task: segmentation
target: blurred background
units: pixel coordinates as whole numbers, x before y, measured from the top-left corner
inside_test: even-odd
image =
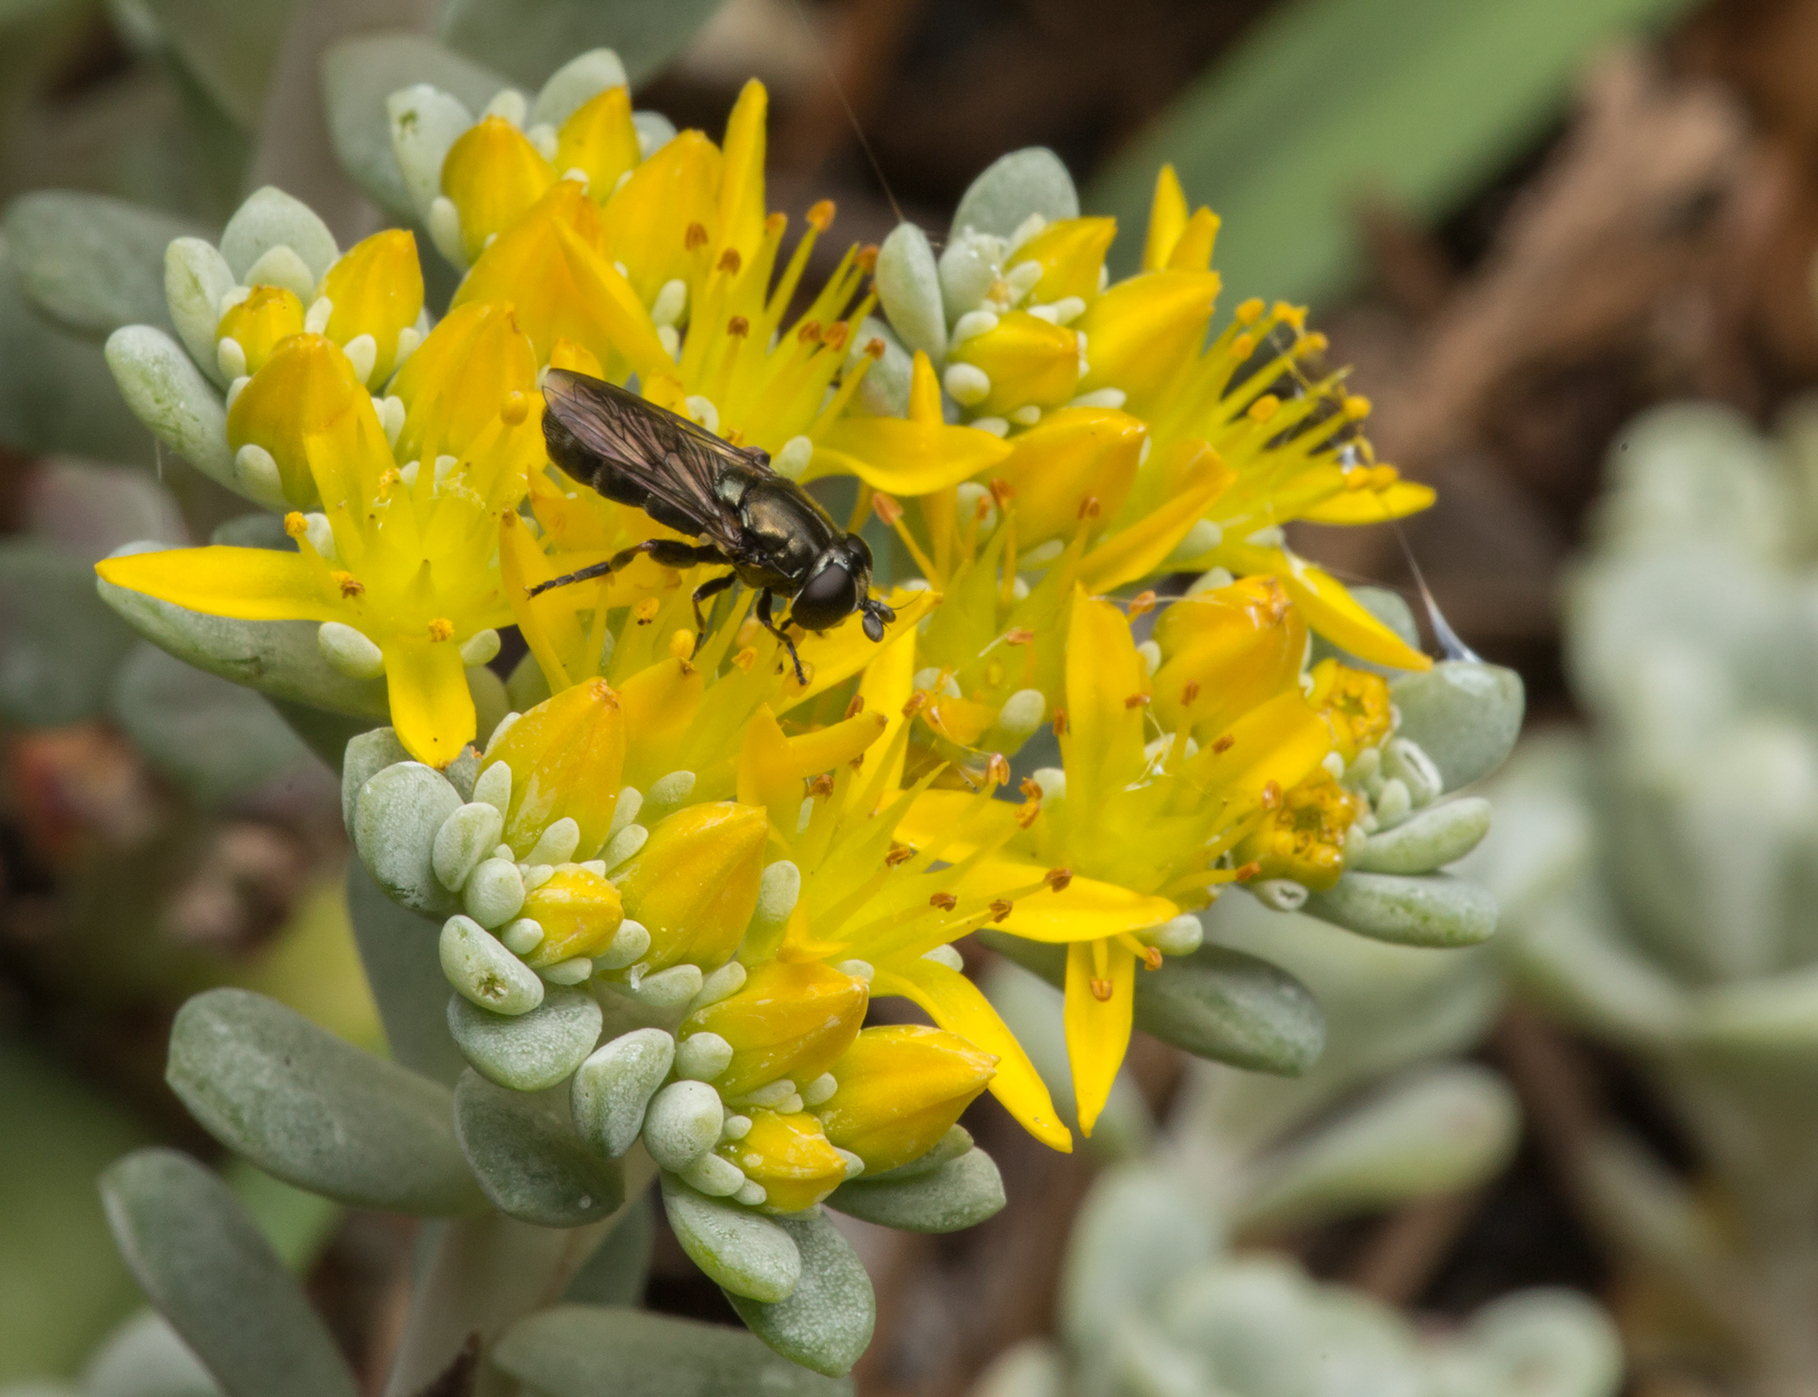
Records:
[[[1328,1063],[1294,1084],[1195,1064],[1139,1034],[1118,1114],[1090,1151],[1049,1155],[984,1099],[967,1121],[1003,1167],[1011,1205],[988,1225],[953,1237],[862,1236],[879,1299],[879,1336],[856,1376],[861,1394],[963,1394],[1012,1345],[1056,1332],[1070,1227],[1100,1170],[1160,1158],[1193,1190],[1284,1158],[1314,1169],[1290,1201],[1225,1189],[1232,1244],[1270,1247],[1437,1332],[1523,1286],[1564,1286],[1605,1304],[1625,1338],[1630,1384],[1652,1392],[1818,1392],[1818,1090],[1818,933],[1807,934],[1818,867],[1818,584],[1818,416],[1802,395],[1818,385],[1818,0],[1123,0],[695,0],[704,23],[636,99],[715,136],[745,77],[771,89],[771,207],[840,206],[828,251],[883,238],[900,213],[938,236],[959,193],[1000,153],[1042,143],[1067,161],[1089,210],[1120,218],[1119,272],[1132,267],[1158,162],[1219,213],[1226,307],[1251,294],[1306,302],[1374,411],[1377,454],[1440,489],[1440,504],[1396,531],[1295,528],[1294,546],[1348,578],[1418,595],[1411,559],[1462,639],[1525,677],[1533,737],[1498,792],[1498,829],[1478,865],[1505,901],[1504,934],[1482,952],[1357,951],[1342,931],[1221,906],[1211,937],[1267,951],[1331,999]],[[62,285],[42,190],[80,191],[157,209],[156,239],[217,229],[250,187],[275,182],[320,210],[344,246],[381,222],[336,163],[317,73],[325,45],[364,28],[430,26],[429,0],[0,0],[0,1161],[0,1382],[70,1375],[137,1302],[102,1222],[92,1176],[126,1148],[157,1139],[219,1157],[161,1081],[168,1016],[186,995],[213,983],[255,986],[360,1043],[382,1042],[338,900],[345,854],[335,778],[256,696],[190,670],[136,639],[93,598],[91,563],[132,539],[206,540],[245,506],[153,445],[117,397],[98,345],[115,323],[83,288]],[[377,1391],[402,1318],[412,1225],[335,1210],[222,1160]],[[1440,1059],[1462,1085],[1395,1136],[1420,1148],[1387,1163],[1356,1123]],[[716,1290],[660,1235],[646,1302],[675,1313],[732,1318]],[[967,956],[1013,1016],[1019,988],[977,948]],[[1014,1361],[982,1380],[993,1394],[1036,1392]],[[1091,1341],[1076,1313],[1062,1345]]]

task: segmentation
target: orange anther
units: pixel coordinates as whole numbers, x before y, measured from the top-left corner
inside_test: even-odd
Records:
[[[957,898],[952,892],[935,892],[929,899],[931,905],[943,911],[952,911],[957,904]]]

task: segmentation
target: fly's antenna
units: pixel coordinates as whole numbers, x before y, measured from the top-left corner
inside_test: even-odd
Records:
[[[827,81],[845,114],[855,136],[899,223],[908,222],[885,174],[830,61],[801,0],[792,0],[794,10]]]

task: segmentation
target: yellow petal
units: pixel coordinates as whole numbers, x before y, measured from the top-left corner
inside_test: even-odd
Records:
[[[515,224],[556,180],[556,172],[519,129],[500,116],[486,116],[469,129],[450,148],[442,168],[441,188],[460,212],[463,248],[470,262],[477,258],[491,236],[501,234]]]
[[[836,420],[817,443],[807,479],[836,474],[855,475],[873,488],[895,495],[922,495],[945,489],[995,467],[1011,453],[1009,444],[990,433],[964,426],[931,425],[916,421],[884,417],[847,416]]]
[[[1098,294],[1101,268],[1116,232],[1116,219],[1105,217],[1082,217],[1053,223],[1021,246],[1009,261],[1012,266],[1033,260],[1043,268],[1042,275],[1030,294],[1036,302],[1053,302],[1072,295],[1088,301]]]
[[[1433,664],[1431,658],[1409,647],[1398,636],[1351,597],[1344,585],[1326,572],[1283,550],[1272,550],[1281,554],[1281,568],[1278,575],[1314,630],[1353,655],[1370,662],[1410,670],[1428,670]]]
[[[95,565],[99,576],[110,583],[202,613],[248,620],[354,620],[351,609],[324,594],[317,572],[297,553],[269,549],[212,546],[200,548],[178,548],[105,559]]]
[[[505,511],[500,518],[499,548],[501,587],[515,619],[550,688],[557,693],[568,688],[583,674],[585,635],[574,614],[575,601],[570,594],[579,588],[556,589],[531,598],[529,588],[558,575],[515,511]]]
[[[682,747],[699,712],[704,690],[704,677],[693,664],[666,656],[625,679],[618,687],[621,704],[625,707],[631,743],[627,753],[626,780],[642,788],[679,767],[673,755]]]
[[[1169,899],[1143,894],[1110,882],[1075,875],[1058,893],[1050,885],[1014,898],[1010,911],[999,924],[1002,929],[1030,940],[1053,944],[1076,943],[1154,928],[1174,918],[1181,910]],[[1000,858],[988,858],[976,863],[960,882],[961,889],[985,891],[1025,887],[1042,879],[1046,870],[1038,866]]]
[[[1142,270],[1149,273],[1165,267],[1188,222],[1188,206],[1175,170],[1171,164],[1164,164],[1159,170],[1149,219],[1142,261]]]
[[[1216,787],[1223,792],[1233,819],[1262,803],[1266,788],[1272,783],[1285,791],[1313,774],[1334,744],[1329,725],[1295,688],[1249,710],[1214,741],[1186,762],[1186,777],[1208,790]]]
[[[614,878],[628,914],[648,928],[653,940],[643,962],[650,971],[687,961],[709,971],[732,957],[756,906],[768,825],[763,810],[731,802],[709,802],[685,807],[657,823],[637,855]]]
[[[728,118],[723,147],[724,163],[718,202],[719,226],[718,247],[733,247],[745,262],[750,262],[762,238],[766,216],[764,172],[766,141],[767,92],[763,84],[753,77],[746,82]]]
[[[638,298],[645,306],[653,303],[659,290],[669,279],[680,278],[694,283],[694,274],[705,272],[718,222],[718,199],[724,163],[720,151],[699,131],[684,131],[635,168],[630,179],[612,195],[603,214],[614,254],[628,265]],[[691,248],[690,228],[697,225],[704,236]]]
[[[1108,408],[1064,408],[1046,415],[1036,425],[1019,435],[994,473],[1013,488],[1018,547],[1026,549],[1058,537],[1072,538],[1089,509],[1108,522],[1121,510],[1136,473],[1148,433],[1147,424],[1129,414]]]
[[[396,365],[399,332],[415,326],[423,307],[424,287],[414,237],[407,230],[384,230],[355,245],[328,270],[317,292],[330,301],[332,308],[326,330],[327,336],[342,346],[361,334],[373,335],[377,356],[369,383],[383,384]]]
[[[1311,522],[1330,525],[1362,525],[1406,517],[1424,510],[1434,503],[1437,494],[1431,487],[1411,481],[1397,480],[1385,490],[1346,490],[1303,512],[1301,517]]]
[[[766,1191],[766,1202],[761,1206],[765,1212],[796,1213],[812,1207],[845,1180],[845,1162],[827,1139],[817,1118],[802,1111],[785,1115],[766,1109],[752,1109],[745,1113],[753,1123],[744,1138],[717,1146],[717,1154],[736,1165]]]
[[[768,706],[758,708],[746,725],[737,765],[737,798],[743,805],[765,808],[775,829],[785,835],[794,834],[803,798],[802,777],[791,758],[789,743]]]
[[[438,642],[423,638],[391,637],[380,642],[385,661],[391,719],[401,745],[417,760],[439,769],[455,759],[476,734],[476,713],[459,648],[452,640]]]
[[[1109,1095],[1128,1047],[1133,1017],[1135,954],[1117,941],[1071,945],[1068,950],[1063,1018],[1076,1100],[1076,1111],[1082,1133],[1089,1137]]]
[[[620,894],[610,881],[580,864],[569,863],[558,866],[550,876],[527,894],[520,915],[537,921],[545,935],[526,959],[533,968],[543,968],[580,956],[604,953],[624,919]]]
[[[1112,604],[1092,599],[1076,584],[1069,626],[1066,657],[1066,721],[1061,744],[1070,798],[1093,810],[1113,791],[1136,779],[1146,766],[1144,728],[1148,679],[1125,616]]]
[[[940,1141],[967,1106],[987,1086],[996,1068],[996,1058],[954,1033],[918,1024],[875,1026],[861,1031],[845,1054],[829,1069],[838,1084],[834,1095],[813,1109],[832,1142],[861,1156],[869,1173],[880,1173],[914,1161]]]
[[[940,1027],[954,1033],[1000,1060],[989,1090],[1032,1136],[1057,1151],[1071,1153],[1071,1134],[1058,1118],[1048,1090],[1022,1047],[983,994],[964,975],[936,962],[918,958],[905,958],[878,965],[872,996],[905,996],[928,1013]]]
[[[555,168],[563,174],[576,168],[588,175],[588,195],[598,204],[609,199],[621,177],[639,162],[639,149],[628,87],[620,85],[605,89],[575,111],[562,126],[558,138]]]
[[[1197,473],[1197,482],[1175,493],[1165,504],[1126,527],[1114,531],[1081,560],[1079,581],[1093,593],[1108,592],[1158,571],[1202,515],[1227,488],[1236,474],[1218,460],[1215,454],[1206,451],[1204,468]]]
[[[1079,335],[1071,328],[1062,327],[1023,311],[1011,311],[1001,317],[995,327],[964,340],[949,351],[950,362],[970,364],[982,370],[991,382],[987,395],[971,407],[978,413],[1003,415],[1029,404],[1046,409],[1058,406],[1075,396],[1079,383]]]
[[[1129,394],[1128,408],[1140,414],[1148,411],[1156,395],[1182,368],[1197,358],[1220,286],[1218,274],[1165,270],[1119,282],[1097,298],[1076,324],[1088,336],[1089,371],[1078,386],[1081,393],[1114,386]]]
[[[1177,599],[1161,613],[1153,634],[1163,650],[1164,662],[1154,676],[1155,716],[1164,731],[1176,731],[1185,723],[1203,747],[1245,712],[1297,683],[1306,645],[1307,623],[1277,578],[1265,575],[1245,578],[1230,586]]]
[[[1170,270],[1204,273],[1209,269],[1220,224],[1219,218],[1208,209],[1203,207],[1196,210],[1170,256],[1167,265]]]
[[[482,771],[503,760],[513,775],[503,837],[520,858],[528,855],[545,829],[564,817],[577,821],[581,837],[572,857],[583,862],[595,857],[608,836],[621,784],[627,735],[625,717],[617,696],[604,679],[594,678],[564,689],[522,715],[488,753]]]
[[[866,982],[824,964],[769,962],[754,969],[736,994],[689,1014],[678,1030],[684,1039],[698,1032],[715,1032],[734,1048],[731,1063],[714,1082],[723,1094],[732,1098],[785,1076],[804,1087],[822,1074],[850,1048],[863,1023],[869,998]]]

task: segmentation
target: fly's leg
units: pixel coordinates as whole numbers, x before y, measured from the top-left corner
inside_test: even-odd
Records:
[[[711,579],[695,589],[691,597],[697,631],[696,648],[697,652],[704,638],[705,626],[701,605],[703,601],[731,587],[736,580],[736,573],[728,573],[722,576]]]
[[[793,641],[775,623],[772,617],[774,594],[771,589],[766,588],[761,592],[756,609],[757,618],[762,626],[777,638],[787,652],[799,684],[806,688],[807,680]]]
[[[671,539],[649,539],[637,545],[622,550],[608,560],[538,584],[527,589],[528,595],[535,596],[549,590],[618,571],[642,554],[648,554],[660,565],[678,568],[714,563],[730,565],[731,561],[715,546],[710,544],[692,545]]]

